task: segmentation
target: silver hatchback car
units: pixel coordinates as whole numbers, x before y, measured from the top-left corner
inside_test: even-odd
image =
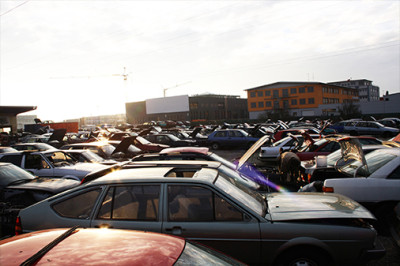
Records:
[[[180,236],[207,245],[248,264],[279,265],[337,265],[352,264],[379,258],[386,252],[378,243],[376,231],[368,222],[375,219],[372,214],[356,202],[348,198],[337,194],[287,193],[262,194],[223,174],[214,169],[205,166],[201,168],[180,167],[170,167],[149,167],[119,170],[21,210],[17,222],[17,227],[21,229],[20,233],[50,228],[74,226],[108,228],[132,229],[165,233]]]

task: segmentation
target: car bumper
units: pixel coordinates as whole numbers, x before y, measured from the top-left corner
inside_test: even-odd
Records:
[[[374,244],[374,248],[369,250],[365,250],[362,254],[360,259],[361,259],[362,262],[366,262],[372,260],[376,260],[382,258],[386,253],[386,251],[384,247],[381,242],[380,242],[377,238]]]

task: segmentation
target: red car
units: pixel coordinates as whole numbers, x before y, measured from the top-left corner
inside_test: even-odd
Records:
[[[188,242],[183,238],[157,233],[128,230],[91,228],[85,229],[74,227],[70,229],[52,229],[34,232],[16,236],[0,241],[0,265],[39,265],[44,264],[53,265],[142,265],[245,265],[218,252],[192,242]]]

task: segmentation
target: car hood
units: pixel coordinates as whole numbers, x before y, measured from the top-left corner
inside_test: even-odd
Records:
[[[72,174],[74,172],[72,171],[77,171],[87,173],[104,169],[108,167],[109,166],[105,165],[94,163],[77,163],[73,165],[64,166],[55,168],[58,170],[66,170],[64,171],[70,170]]]
[[[305,220],[312,219],[326,219],[349,218],[376,219],[367,209],[348,197],[333,193],[326,194],[322,193],[272,193],[267,195],[268,206],[269,208],[269,213],[273,221]]]
[[[32,181],[25,183],[16,185],[8,186],[7,189],[30,190],[37,190],[46,191],[54,193],[58,193],[60,192],[74,187],[80,185],[80,182],[75,180],[58,178],[52,178],[40,177],[38,178],[32,179]]]
[[[266,135],[262,137],[255,142],[238,161],[237,170],[240,170],[243,166],[254,153],[263,145],[268,141],[271,139],[269,135]]]

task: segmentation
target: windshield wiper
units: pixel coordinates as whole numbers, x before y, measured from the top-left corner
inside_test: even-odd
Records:
[[[7,186],[11,186],[14,185],[28,182],[34,179],[18,179],[20,180],[16,180],[8,184]]]
[[[78,225],[71,228],[55,239],[36,253],[32,256],[19,265],[22,265],[20,266],[32,265],[35,263],[55,246],[62,241],[68,237],[75,232],[75,230],[79,227]]]

